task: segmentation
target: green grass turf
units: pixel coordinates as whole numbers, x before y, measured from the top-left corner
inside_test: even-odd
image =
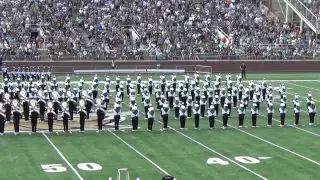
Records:
[[[270,129],[265,127],[267,123],[265,108],[265,104],[261,105],[260,114],[258,121],[259,128],[250,128],[251,120],[251,114],[246,114],[245,125],[249,127],[240,131],[231,127],[225,130],[220,129],[221,125],[221,116],[217,122],[215,131],[208,130],[208,118],[200,119],[200,130],[193,130],[194,119],[187,119],[187,125],[188,131],[172,130],[164,132],[159,131],[162,126],[158,110],[153,132],[146,132],[147,123],[142,113],[139,124],[141,130],[135,133],[128,130],[124,132],[115,132],[115,135],[106,131],[99,134],[93,132],[66,134],[48,134],[49,138],[80,175],[84,179],[106,179],[110,177],[116,178],[117,168],[129,168],[131,180],[139,177],[143,180],[158,180],[165,174],[162,170],[174,176],[179,180],[199,179],[204,180],[233,180],[237,179],[248,180],[263,179],[248,170],[252,171],[267,179],[282,180],[319,180],[320,160],[319,152],[320,148],[320,127],[300,127],[301,129],[289,127],[294,123],[292,101],[295,93],[299,93],[302,109],[306,111],[306,103],[305,99],[310,89],[317,105],[320,101],[320,88],[317,82],[311,81],[286,82],[288,98],[288,105],[286,121],[288,125],[284,128],[278,127],[280,118],[277,111],[279,104],[275,103],[274,127]],[[79,179],[69,166],[59,155],[42,134],[33,135],[31,136],[23,134],[16,136],[9,134],[1,137],[2,152],[0,169],[4,172],[0,175],[0,179]],[[305,73],[303,74],[249,74],[248,79],[260,80],[263,78],[275,80],[320,80],[319,75],[314,73]],[[247,164],[239,162],[233,159],[237,156],[264,157],[271,157],[270,159],[262,160],[257,164]],[[64,172],[56,173],[44,172],[40,167],[44,164],[61,164],[68,169]],[[96,163],[102,166],[102,170],[96,171],[85,171],[78,168],[77,163]],[[230,163],[229,165],[207,164],[208,158],[219,158]],[[232,109],[232,114],[229,120],[230,126],[237,127],[237,120],[236,109]],[[169,123],[170,127],[179,129],[179,121],[175,120],[171,111]],[[306,112],[301,112],[301,124],[307,125],[309,120]],[[137,95],[138,108],[143,111],[140,101],[141,97]],[[125,112],[130,109],[124,103],[121,111]],[[273,87],[279,86],[282,81],[272,82]],[[137,151],[134,151],[118,138],[120,138]],[[85,81],[91,81],[92,77],[84,76]],[[78,81],[80,77],[72,77],[72,81]],[[130,124],[129,117],[122,124]],[[126,95],[123,102],[129,102]],[[111,105],[115,100],[111,98]],[[317,122],[320,115],[316,115]],[[57,79],[64,80],[63,76]],[[279,98],[274,101],[279,103]],[[136,152],[142,153],[143,157]]]

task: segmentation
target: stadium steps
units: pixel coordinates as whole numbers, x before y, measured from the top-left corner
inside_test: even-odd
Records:
[[[301,19],[305,24],[313,30],[316,34],[320,34],[320,20],[316,15],[312,13],[310,9],[309,9],[299,0],[283,0],[289,8],[291,8]]]

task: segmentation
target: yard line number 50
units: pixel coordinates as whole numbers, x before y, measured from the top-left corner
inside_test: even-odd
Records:
[[[44,164],[46,165],[41,165],[42,169],[46,172],[53,173],[65,172],[68,169],[61,164]],[[80,163],[76,166],[81,170],[86,171],[98,171],[102,169],[102,168],[103,167],[96,163]]]

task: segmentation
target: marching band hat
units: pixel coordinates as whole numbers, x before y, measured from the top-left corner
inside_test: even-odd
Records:
[[[214,109],[214,106],[212,105],[211,104],[210,109]]]
[[[195,107],[199,107],[199,104],[195,104]]]
[[[257,107],[257,104],[255,103],[254,102],[253,107]]]
[[[300,104],[298,103],[294,104],[297,106],[300,106]]]
[[[314,101],[311,101],[311,104],[314,104]]]
[[[168,104],[164,104],[163,106],[164,108],[168,108]]]
[[[226,104],[224,104],[224,107],[228,107],[228,105]]]
[[[186,107],[184,106],[180,107],[183,109],[186,109]]]
[[[283,103],[281,103],[280,106],[283,107],[286,105]]]
[[[240,104],[241,109],[243,107],[245,106],[242,104]]]

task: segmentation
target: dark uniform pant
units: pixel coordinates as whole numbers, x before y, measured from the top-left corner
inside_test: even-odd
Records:
[[[168,128],[168,114],[164,114],[162,115],[163,121],[163,128],[166,128],[164,129]]]
[[[205,114],[205,105],[201,105],[200,110],[201,117],[203,118]]]
[[[148,130],[152,130],[154,120],[153,116],[152,118],[148,118]]]
[[[67,118],[63,118],[63,123],[64,131],[67,132],[68,130],[68,119]]]
[[[268,121],[268,125],[272,126],[270,125],[272,125],[272,121],[273,115],[272,113],[268,113],[267,117]]]
[[[195,123],[195,128],[199,128],[199,124],[200,114],[196,114],[194,115]]]
[[[243,126],[244,124],[244,120],[245,114],[239,114],[238,117],[239,122],[239,126]]]
[[[31,119],[32,132],[36,132],[37,126],[37,119]]]
[[[98,130],[102,130],[102,126],[103,118],[98,118]]]
[[[295,113],[295,125],[298,125],[299,123],[300,113]]]
[[[180,128],[185,128],[186,117],[187,116],[184,115],[180,116]]]
[[[257,114],[252,114],[252,126],[255,127],[257,123]]]
[[[309,115],[310,123],[314,123],[314,121],[315,113],[309,113]]]
[[[80,131],[84,131],[85,127],[84,129],[85,123],[85,118],[80,118]]]
[[[223,114],[223,125],[225,128],[226,126],[227,128],[228,120],[229,115],[227,114]]]
[[[283,125],[284,125],[285,121],[285,116],[286,114],[285,113],[281,113],[280,116],[280,120],[281,120],[280,124]]]
[[[115,130],[119,130],[119,127],[120,115],[115,115],[114,117],[115,125],[114,123],[115,127]]]
[[[132,117],[132,128],[133,130],[137,130],[138,126],[139,117]]]
[[[214,128],[215,122],[215,116],[210,116],[209,119],[209,126],[210,128]]]
[[[5,124],[5,120],[0,120],[0,133],[4,133]]]
[[[192,106],[188,106],[187,109],[187,115],[189,119],[192,115]]]
[[[19,132],[20,123],[20,119],[14,119],[14,128],[15,132]]]
[[[53,119],[49,118],[51,119],[48,119],[48,124],[49,132],[52,132],[53,130]]]
[[[175,107],[174,110],[175,108],[175,118],[178,118],[179,116],[179,107]]]

